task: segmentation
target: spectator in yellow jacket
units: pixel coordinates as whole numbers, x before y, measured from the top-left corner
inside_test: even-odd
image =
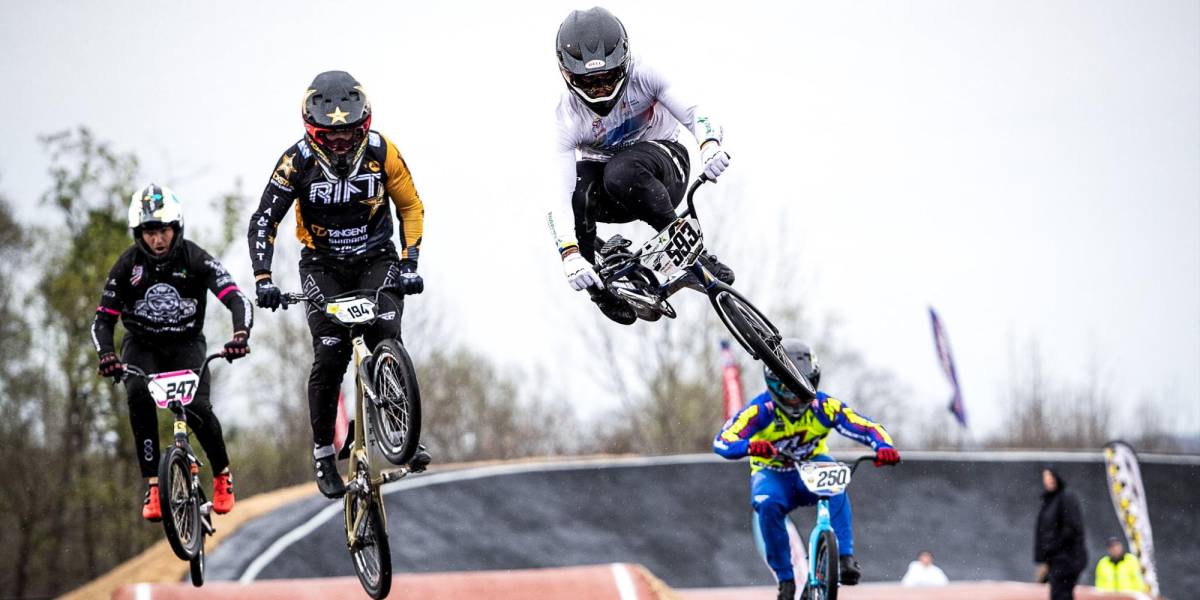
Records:
[[[1101,591],[1122,592],[1144,592],[1148,591],[1142,577],[1140,562],[1136,556],[1126,553],[1121,540],[1115,537],[1107,539],[1107,547],[1108,555],[1100,559],[1095,570],[1095,587]]]

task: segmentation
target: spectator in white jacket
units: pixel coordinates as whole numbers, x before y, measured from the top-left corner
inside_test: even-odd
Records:
[[[911,562],[906,573],[901,580],[902,585],[915,587],[924,586],[943,586],[948,583],[948,579],[942,570],[934,564],[932,551],[924,550],[919,553],[917,561]]]

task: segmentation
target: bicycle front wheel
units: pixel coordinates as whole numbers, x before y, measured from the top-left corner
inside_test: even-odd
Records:
[[[165,452],[160,462],[158,485],[163,516],[162,521],[167,539],[172,549],[181,560],[190,561],[195,557],[201,548],[203,532],[201,522],[199,501],[192,489],[191,463],[185,450],[172,444]]]
[[[348,540],[355,570],[361,585],[370,597],[378,600],[387,596],[390,591],[392,575],[390,549],[383,517],[383,508],[381,498],[374,492],[346,493],[344,506]]]
[[[800,373],[798,368],[788,356],[782,345],[782,336],[765,315],[744,298],[730,291],[724,290],[717,292],[713,303],[724,323],[748,352],[761,361],[790,389],[802,398],[815,398],[816,391],[807,378]]]
[[[837,600],[839,581],[838,551],[836,538],[833,532],[827,529],[822,531],[818,539],[816,550],[815,569],[817,584],[810,595],[813,600]]]
[[[198,553],[190,562],[190,575],[191,581],[195,587],[200,587],[204,584],[205,568],[205,553],[202,545]]]
[[[411,359],[402,345],[389,339],[379,342],[374,353],[373,385],[379,395],[378,402],[367,401],[366,407],[375,430],[374,443],[386,459],[393,464],[402,465],[411,460],[417,450],[421,427],[421,414],[420,393]]]

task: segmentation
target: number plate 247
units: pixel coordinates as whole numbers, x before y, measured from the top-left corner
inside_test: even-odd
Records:
[[[181,404],[186,405],[191,403],[197,390],[199,382],[199,375],[189,370],[155,374],[149,382],[150,392],[157,406],[165,409],[172,400],[178,400]]]

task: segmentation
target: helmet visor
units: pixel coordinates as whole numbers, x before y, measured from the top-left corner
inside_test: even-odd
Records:
[[[308,125],[307,129],[312,139],[324,149],[332,154],[339,155],[347,154],[357,148],[366,137],[366,127],[356,127],[351,130],[330,130],[330,128]]]
[[[778,379],[774,377],[767,378],[767,384],[773,395],[785,403],[792,406],[799,404],[800,398]]]
[[[623,65],[613,69],[592,73],[576,75],[564,72],[570,84],[587,97],[594,101],[610,100],[620,89],[626,75],[626,69]]]
[[[344,155],[354,151],[362,144],[366,137],[369,128],[370,118],[350,128],[341,127],[337,128],[327,128],[309,123],[305,124],[307,132],[312,139],[327,152],[337,155]]]

